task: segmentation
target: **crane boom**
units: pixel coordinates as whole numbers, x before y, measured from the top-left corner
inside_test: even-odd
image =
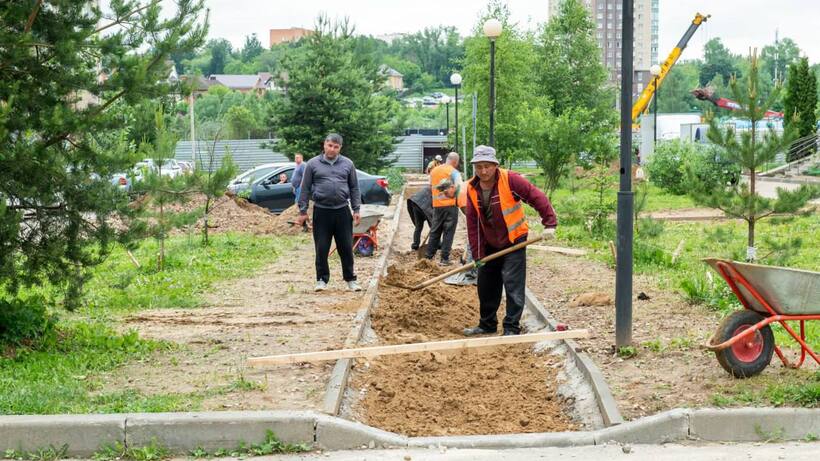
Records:
[[[705,22],[710,16],[696,13],[695,17],[686,32],[661,66],[661,71],[657,78],[652,79],[646,86],[632,108],[632,120],[635,121],[641,113],[645,110],[659,86],[679,58],[691,38],[703,22]]]

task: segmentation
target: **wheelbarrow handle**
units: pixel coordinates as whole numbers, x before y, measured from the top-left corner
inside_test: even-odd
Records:
[[[472,262],[451,270],[438,276],[410,288],[412,291],[420,290],[447,278],[451,276],[485,264],[488,262],[513,252],[542,240],[543,236],[539,235],[533,239],[521,242],[505,249],[487,256],[479,260]]]

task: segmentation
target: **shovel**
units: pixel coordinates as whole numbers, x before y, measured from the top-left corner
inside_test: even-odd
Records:
[[[414,286],[408,286],[391,284],[389,285],[414,291],[420,290],[445,279],[451,276],[473,268],[477,268],[488,262],[542,240],[543,236],[539,235],[533,239],[518,243],[510,247],[488,256],[480,260],[469,263],[454,269]]]
[[[425,257],[427,248],[427,244],[429,237],[430,232],[428,231],[420,247],[416,250],[416,254],[418,259]]]

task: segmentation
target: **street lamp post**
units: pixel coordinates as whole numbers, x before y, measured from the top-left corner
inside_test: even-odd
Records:
[[[449,136],[450,130],[450,125],[449,108],[450,98],[447,96],[445,96],[440,99],[441,103],[445,103],[446,113],[446,130],[445,132],[447,136]]]
[[[654,115],[653,130],[653,151],[657,144],[657,121],[658,115],[657,106],[659,95],[659,86],[658,88],[659,77],[661,73],[661,67],[656,64],[650,67],[650,72],[654,79],[654,86],[653,111]]]
[[[459,144],[459,130],[458,107],[458,89],[461,83],[462,79],[461,75],[457,73],[451,74],[450,80],[451,84],[455,86],[455,142],[456,150],[458,150]],[[466,153],[462,152],[462,156]]]
[[[495,100],[495,42],[502,32],[502,25],[500,21],[494,18],[490,18],[484,23],[483,30],[485,34],[490,40],[490,77],[489,100],[489,145],[494,147],[494,122]]]

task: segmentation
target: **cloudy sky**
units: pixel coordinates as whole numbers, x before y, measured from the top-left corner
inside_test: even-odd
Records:
[[[469,34],[486,2],[479,0],[414,0],[408,1],[386,0],[205,0],[211,11],[211,37],[224,37],[240,47],[245,35],[257,33],[264,46],[268,46],[268,28],[312,27],[317,14],[323,12],[332,17],[349,17],[360,33],[375,35],[399,32],[413,32],[428,26],[455,25],[463,35]],[[774,41],[775,33],[779,28],[780,36],[793,38],[812,62],[820,62],[820,30],[817,26],[820,15],[820,0],[660,0],[660,58],[664,58],[680,38],[697,11],[713,16],[693,38],[682,59],[701,57],[703,44],[711,38],[720,37],[733,52],[746,54],[750,46],[759,48]],[[515,19],[523,26],[533,28],[547,19],[548,0],[507,0]]]

